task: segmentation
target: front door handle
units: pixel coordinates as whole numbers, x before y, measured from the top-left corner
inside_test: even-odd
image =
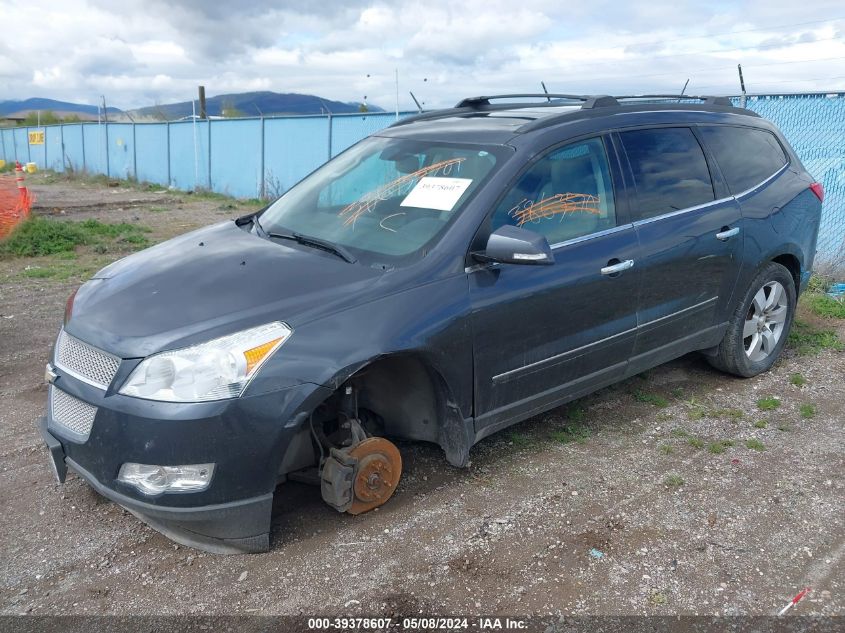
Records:
[[[727,227],[724,227],[723,230],[716,234],[716,238],[721,241],[726,241],[735,236],[739,234],[740,230],[738,226],[731,229],[727,229]]]
[[[619,262],[617,259],[617,263],[612,264],[608,261],[608,266],[601,268],[601,275],[614,275],[620,273],[633,267],[634,265],[634,260],[627,260]]]

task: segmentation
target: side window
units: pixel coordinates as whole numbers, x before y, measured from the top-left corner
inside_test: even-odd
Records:
[[[752,188],[769,178],[788,162],[782,147],[771,132],[759,129],[727,126],[703,126],[699,128],[706,144],[713,153],[731,192],[735,195]]]
[[[602,139],[593,138],[574,143],[555,150],[533,164],[508,192],[495,211],[491,221],[493,230],[507,224],[518,226],[543,234],[550,245],[616,226],[616,213],[607,157]]]
[[[710,173],[703,151],[697,139],[689,128],[657,128],[659,129],[636,130],[619,133],[633,173],[636,188],[637,200],[632,214],[635,221],[706,203],[715,199]]]

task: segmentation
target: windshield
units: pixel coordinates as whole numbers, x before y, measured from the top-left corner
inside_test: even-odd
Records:
[[[265,232],[272,233],[294,233],[341,245],[358,255],[369,254],[380,260],[393,260],[421,252],[442,233],[494,166],[504,148],[461,145],[417,140],[370,137],[349,149],[317,170],[282,196],[261,215],[260,222]]]

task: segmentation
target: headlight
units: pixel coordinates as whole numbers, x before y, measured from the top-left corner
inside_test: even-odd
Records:
[[[226,399],[239,397],[260,367],[289,337],[292,331],[288,326],[280,322],[275,322],[226,336],[195,346],[164,352],[148,357],[137,366],[119,392],[125,395],[154,400],[177,402],[193,402]]]

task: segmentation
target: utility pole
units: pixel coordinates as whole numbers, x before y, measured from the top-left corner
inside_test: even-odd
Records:
[[[108,125],[108,119],[106,103],[104,95],[101,95],[103,111],[104,122]]]
[[[747,99],[746,96],[746,90],[744,82],[743,72],[742,71],[741,64],[738,64],[738,71],[740,83],[741,91],[741,96],[740,107],[745,108]]]
[[[205,88],[202,84],[198,86],[198,91],[199,107],[200,111],[199,116],[203,119],[208,119],[207,113],[206,102]]]

